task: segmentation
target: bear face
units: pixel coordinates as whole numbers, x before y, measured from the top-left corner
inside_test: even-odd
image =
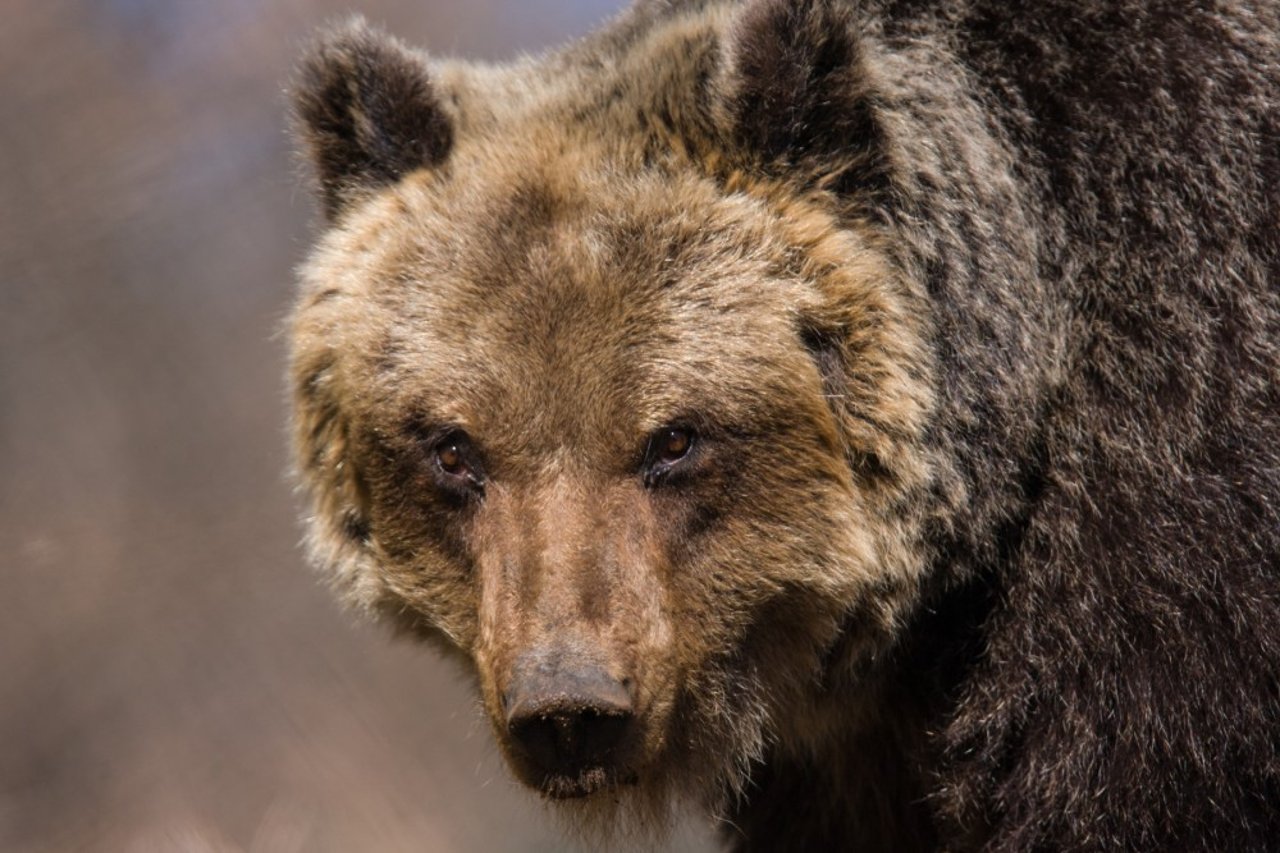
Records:
[[[356,25],[333,32],[314,50],[296,91],[301,128],[317,170],[331,223],[305,267],[293,325],[292,375],[299,472],[314,502],[311,547],[348,599],[440,645],[474,673],[498,741],[519,778],[550,797],[632,803],[651,813],[680,791],[712,801],[740,787],[768,741],[802,752],[820,747],[822,696],[890,642],[923,566],[919,505],[905,498],[928,487],[931,465],[922,441],[933,399],[920,310],[872,226],[852,230],[838,219],[819,187],[806,195],[762,172],[700,154],[697,123],[672,136],[670,91],[694,93],[697,81],[627,94],[652,115],[637,121],[582,107],[582,89],[529,86],[528,72],[429,65],[392,40]],[[673,73],[697,74],[688,46],[713,40],[705,26],[663,41]],[[584,79],[590,91],[614,92],[632,75],[625,65]]]

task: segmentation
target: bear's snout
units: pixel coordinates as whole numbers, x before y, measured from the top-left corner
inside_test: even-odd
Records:
[[[620,781],[620,759],[634,719],[634,706],[627,679],[617,679],[596,663],[562,655],[519,664],[503,697],[508,733],[530,771],[528,780],[554,798],[585,796],[611,782]]]

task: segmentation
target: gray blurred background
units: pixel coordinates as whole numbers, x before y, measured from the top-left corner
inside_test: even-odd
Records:
[[[419,2],[97,0],[5,0],[0,27],[0,850],[519,851],[565,849],[538,802],[509,782],[472,695],[456,674],[425,650],[393,641],[339,610],[301,561],[295,503],[287,480],[282,325],[291,296],[291,271],[307,248],[314,209],[283,130],[283,83],[300,46],[317,24],[356,9],[410,41],[438,52],[493,59],[552,46],[605,21],[623,1],[426,0]]]

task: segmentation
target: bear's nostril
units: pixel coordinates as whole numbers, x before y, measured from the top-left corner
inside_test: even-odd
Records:
[[[601,710],[597,707],[569,708],[540,712],[535,710],[524,714],[513,714],[509,721],[509,731],[530,759],[544,774],[573,775],[586,768],[611,764],[618,747],[625,736],[631,717],[630,713],[616,709]]]

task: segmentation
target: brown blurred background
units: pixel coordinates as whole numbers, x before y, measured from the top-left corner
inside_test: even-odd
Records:
[[[565,849],[538,802],[508,780],[468,687],[428,651],[392,641],[338,609],[301,561],[295,502],[287,479],[282,324],[292,294],[291,269],[307,250],[313,207],[284,133],[282,85],[299,47],[317,24],[356,9],[414,43],[438,52],[493,59],[553,45],[606,20],[623,0],[528,3],[520,0],[377,0],[350,7],[336,0],[70,0],[6,0],[0,31],[0,850],[527,851]],[[674,847],[695,846],[688,833]]]

